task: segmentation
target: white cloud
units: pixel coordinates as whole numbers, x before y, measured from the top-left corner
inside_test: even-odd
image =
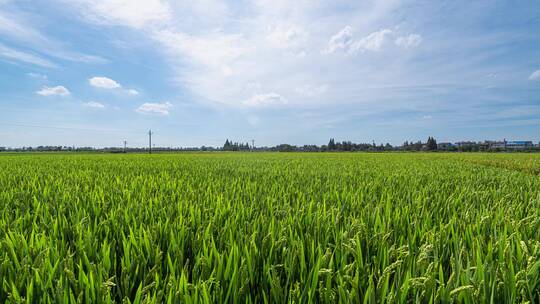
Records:
[[[536,80],[540,79],[540,70],[537,70],[533,72],[529,77],[530,80]]]
[[[106,108],[105,107],[105,105],[103,103],[94,101],[88,101],[90,102],[83,103],[83,106],[91,108],[100,109]]]
[[[172,13],[171,9],[167,1],[157,0],[66,0],[66,2],[79,6],[79,10],[85,18],[96,23],[114,25],[125,25],[139,29],[154,24],[158,24],[170,20]]]
[[[344,49],[348,49],[353,43],[354,42],[353,37],[352,27],[351,26],[347,26],[333,36],[331,38],[326,49],[322,52],[327,53],[333,53],[338,50]]]
[[[273,93],[260,94],[256,94],[254,95],[249,99],[245,101],[244,102],[245,105],[250,106],[258,107],[259,106],[268,106],[283,105],[287,103],[286,99],[282,96],[276,93],[271,92]]]
[[[420,35],[416,34],[411,34],[407,36],[398,37],[395,41],[395,45],[406,48],[412,48],[416,47],[420,45],[422,41],[422,37]]]
[[[139,92],[137,90],[133,89],[128,89],[127,92],[130,96],[131,95],[135,96],[139,94]]]
[[[21,62],[35,65],[48,68],[57,67],[54,63],[48,60],[37,55],[13,49],[0,44],[0,57],[10,60],[20,61]]]
[[[254,55],[255,48],[247,43],[247,39],[240,34],[226,34],[218,32],[211,32],[203,35],[195,36],[176,31],[167,30],[153,33],[153,38],[163,45],[166,52],[170,57],[172,62],[182,67],[177,69],[177,80],[184,86],[209,100],[216,102],[233,104],[247,97],[241,96],[238,87],[244,84],[238,80],[248,76],[247,65],[252,65],[246,59]],[[257,69],[254,65],[249,69]],[[233,93],[235,96],[226,96]]]
[[[354,39],[353,31],[351,26],[347,26],[330,38],[327,48],[322,52],[327,54],[336,52],[338,50],[344,50],[352,54],[368,51],[379,51],[386,40],[386,37],[393,32],[389,29],[383,29],[372,33],[358,40]]]
[[[109,5],[107,10],[88,4],[99,0],[73,0],[68,3],[80,9],[84,8],[86,20],[102,26],[124,26],[143,38],[147,38],[152,47],[163,53],[173,76],[173,81],[184,90],[189,90],[194,99],[202,103],[215,103],[234,107],[257,106],[272,104],[308,105],[338,103],[369,102],[376,93],[374,88],[380,88],[390,84],[404,85],[413,80],[404,76],[408,59],[395,56],[397,49],[394,43],[393,31],[400,32],[407,29],[394,27],[393,14],[400,6],[396,1],[364,1],[347,4],[348,14],[328,14],[336,5],[308,0],[289,1],[285,0],[258,0],[245,2],[240,10],[238,5],[225,1],[207,0],[203,2],[171,1],[162,12],[167,11],[163,18],[151,18],[148,22],[144,16],[138,21],[124,15],[124,7]],[[345,52],[351,54],[384,50],[379,59],[369,56],[325,56],[321,53]],[[353,33],[353,29],[382,29],[378,31]],[[332,98],[326,94],[327,88],[320,84],[332,84]],[[249,85],[255,83],[261,84],[256,89]],[[392,48],[386,48],[386,42],[391,42]],[[341,29],[336,35],[335,29]]]
[[[363,38],[353,43],[350,48],[350,52],[352,53],[370,51],[379,51],[386,40],[387,36],[393,32],[389,29],[384,29],[379,31],[374,32]]]
[[[53,95],[66,96],[70,95],[70,93],[68,89],[66,87],[62,86],[58,86],[52,87],[45,86],[40,90],[36,92],[36,93],[43,96],[51,96]]]
[[[381,28],[373,23],[386,15],[398,5],[393,4],[363,3],[350,4],[351,11],[366,12],[365,18],[343,18],[337,15],[321,19],[322,14],[332,5],[308,0],[300,0],[292,2],[285,0],[260,0],[244,3],[241,10],[236,3],[214,0],[188,1],[148,1],[154,4],[138,1],[123,5],[128,0],[61,0],[79,11],[87,21],[103,26],[124,26],[151,40],[152,46],[162,51],[174,74],[174,79],[182,88],[190,91],[202,103],[218,103],[238,107],[258,104],[284,104],[286,99],[268,96],[272,92],[279,92],[281,96],[295,96],[288,102],[297,104],[308,103],[313,104],[315,95],[323,96],[324,89],[304,86],[310,83],[332,83],[337,92],[347,93],[341,84],[350,83],[349,77],[354,77],[352,72],[343,72],[353,66],[332,65],[335,59],[315,51],[325,48],[332,31],[339,25],[351,24],[343,35],[351,34],[351,42],[340,42],[337,37],[333,42],[335,51],[343,44],[347,52],[360,52],[366,50],[375,50],[383,45],[374,37],[352,39],[352,28]],[[136,11],[147,11],[142,15],[136,12],[126,13],[131,5],[140,6]],[[250,83],[264,84],[258,89],[249,88]],[[322,97],[315,102],[326,102]],[[342,96],[337,99],[344,100],[350,98]],[[364,77],[354,76],[357,81]],[[351,50],[354,41],[356,50]]]
[[[93,86],[99,88],[107,89],[111,89],[120,88],[121,86],[119,83],[112,79],[105,77],[94,77],[89,79],[89,83]]]
[[[433,118],[431,115],[424,115],[423,114],[422,119],[429,120]]]
[[[240,34],[234,34],[212,33],[205,35],[196,36],[190,35],[180,32],[166,30],[154,33],[154,38],[166,46],[169,52],[176,53],[180,53],[184,54],[197,63],[207,67],[218,68],[220,71],[224,65],[228,67],[231,62],[248,53],[253,48],[246,44],[244,37]]]
[[[166,102],[164,103],[145,103],[136,109],[137,112],[144,114],[155,114],[165,116],[170,114],[169,111],[173,106],[170,102]]]

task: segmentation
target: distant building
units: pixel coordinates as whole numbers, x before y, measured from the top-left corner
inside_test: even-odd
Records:
[[[507,142],[506,143],[506,148],[511,149],[524,149],[532,147],[534,147],[534,145],[532,141],[509,141]]]
[[[462,142],[457,142],[456,141],[455,146],[460,147],[467,146],[476,145],[477,143],[473,141],[460,141]]]
[[[502,140],[504,141],[494,142],[489,142],[489,145],[490,149],[523,149],[530,148],[535,146],[533,142],[531,141],[519,141],[521,140],[515,141],[510,141]]]
[[[488,142],[490,150],[491,149],[505,149],[507,144],[506,140],[502,141],[490,141]]]
[[[442,142],[437,144],[438,149],[443,150],[447,150],[455,146],[453,145],[455,144],[448,142]]]

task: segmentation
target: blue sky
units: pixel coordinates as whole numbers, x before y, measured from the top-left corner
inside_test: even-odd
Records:
[[[324,144],[330,139],[399,144],[406,140],[425,140],[429,135],[443,141],[498,139],[540,140],[540,1],[414,1],[380,0],[375,1],[259,0],[250,1],[82,0],[0,0],[0,146],[57,145],[95,146],[120,146],[125,139],[131,147],[146,145],[146,130],[153,129],[157,146],[221,146],[226,138],[241,142],[255,139],[256,145],[295,144]]]

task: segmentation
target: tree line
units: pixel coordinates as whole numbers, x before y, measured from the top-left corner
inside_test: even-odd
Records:
[[[224,151],[268,151],[291,152],[353,152],[357,151],[362,152],[408,151],[423,151],[432,152],[436,151],[447,152],[497,152],[508,151],[531,152],[540,152],[540,147],[530,147],[523,149],[514,149],[494,147],[492,142],[487,141],[483,142],[461,142],[453,144],[451,143],[438,143],[436,139],[430,136],[425,142],[419,141],[406,141],[400,146],[394,146],[388,143],[384,144],[369,143],[356,143],[349,141],[337,141],[331,137],[327,145],[309,145],[297,146],[288,144],[284,144],[268,147],[253,147],[246,143],[234,143],[227,139],[222,149]]]
[[[224,145],[220,147],[205,146],[197,147],[155,147],[151,149],[155,152],[162,152],[217,151],[266,151],[289,152],[372,152],[399,151],[431,151],[454,152],[499,152],[508,151],[531,152],[540,152],[540,147],[536,146],[529,147],[522,149],[508,148],[505,146],[494,146],[492,142],[487,141],[483,142],[461,142],[453,144],[449,143],[438,143],[436,139],[430,136],[426,142],[418,141],[405,141],[401,146],[394,146],[388,143],[384,144],[368,143],[356,143],[349,141],[337,141],[331,137],[327,145],[307,145],[299,146],[288,144],[281,144],[274,146],[264,146],[256,147],[246,142],[236,142],[226,139]],[[129,147],[125,149],[121,147],[107,147],[103,148],[85,147],[63,146],[40,146],[36,147],[30,147],[12,148],[0,147],[0,152],[96,152],[117,153],[132,152],[145,153],[149,149],[145,147]]]
[[[281,144],[274,146],[267,147],[269,146],[256,147],[249,145],[249,143],[234,142],[227,139],[224,144],[221,150],[226,151],[268,151],[291,152],[349,152],[360,151],[373,152],[394,151],[399,150],[399,147],[395,147],[388,143],[384,144],[368,143],[356,143],[349,141],[337,141],[333,138],[331,138],[327,145],[307,145],[299,146],[288,144]],[[436,143],[434,139],[430,137],[428,140],[431,148],[434,144],[436,151]],[[419,142],[418,151],[423,149],[424,144]]]

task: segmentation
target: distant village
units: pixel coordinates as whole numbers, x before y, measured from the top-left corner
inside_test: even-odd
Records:
[[[509,141],[504,140],[502,141],[486,141],[482,142],[464,141],[453,143],[446,142],[438,144],[438,149],[443,150],[457,150],[465,148],[477,148],[483,150],[499,150],[503,151],[508,150],[525,150],[533,148],[540,148],[540,142],[536,143],[536,144],[532,141],[525,141],[521,140]]]
[[[287,152],[376,152],[394,151],[396,152],[403,151],[422,151],[431,152],[435,151],[446,152],[540,152],[540,142],[536,143],[532,141],[516,140],[506,141],[508,140],[496,141],[487,140],[478,142],[474,141],[444,142],[438,142],[430,136],[426,142],[418,141],[414,142],[405,141],[401,146],[394,146],[388,143],[354,143],[350,141],[337,141],[331,137],[327,145],[308,145],[298,146],[287,144],[282,144],[274,146],[255,146],[254,141],[250,144],[247,142],[234,142],[227,139],[222,147],[203,146],[199,147],[161,147],[157,146],[147,147],[129,147],[125,145],[122,147],[109,147],[101,148],[91,147],[57,146],[17,147],[0,147],[0,152],[88,152],[129,153],[200,151],[245,151],[262,152],[266,151]]]

